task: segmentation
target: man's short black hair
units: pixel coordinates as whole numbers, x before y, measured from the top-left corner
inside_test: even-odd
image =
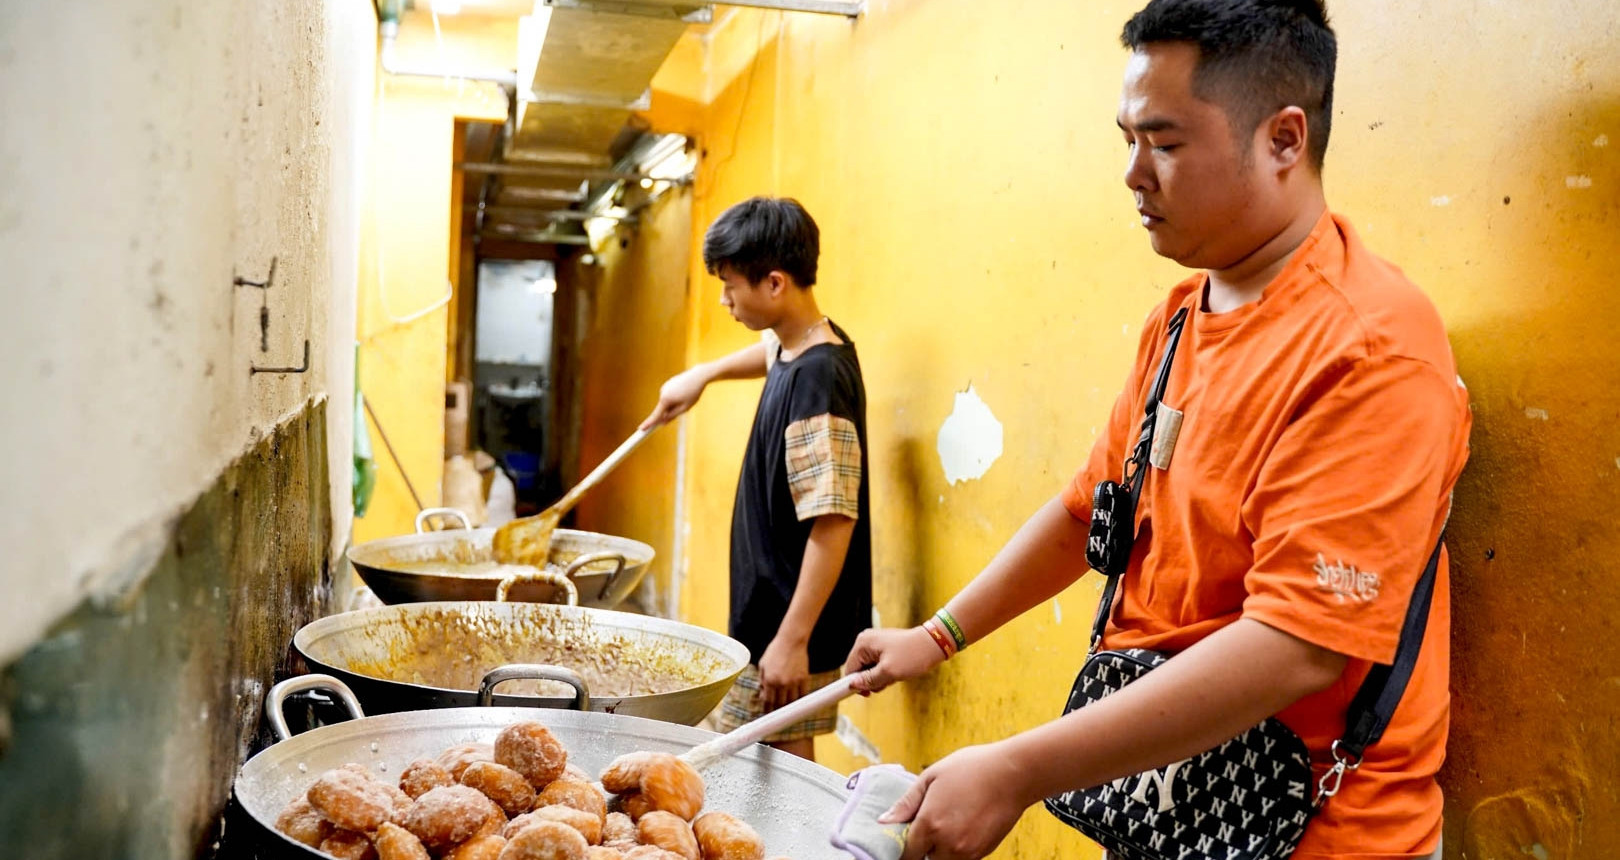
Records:
[[[1224,105],[1238,133],[1252,133],[1261,121],[1287,106],[1297,106],[1305,112],[1309,131],[1309,159],[1318,172],[1322,167],[1330,131],[1337,40],[1329,25],[1322,0],[1152,0],[1123,28],[1122,41],[1131,51],[1162,42],[1188,42],[1198,45],[1200,57],[1193,84],[1199,98]]]
[[[730,207],[709,227],[704,240],[703,257],[708,273],[718,275],[723,266],[729,267],[752,284],[757,284],[772,271],[781,271],[788,275],[801,287],[809,287],[815,284],[819,252],[819,228],[803,206],[791,198],[754,197]]]

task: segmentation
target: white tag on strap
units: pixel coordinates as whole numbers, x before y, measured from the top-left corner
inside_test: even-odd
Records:
[[[1161,401],[1157,406],[1155,430],[1149,460],[1153,467],[1163,470],[1169,467],[1177,442],[1183,419],[1183,413],[1168,406]]]

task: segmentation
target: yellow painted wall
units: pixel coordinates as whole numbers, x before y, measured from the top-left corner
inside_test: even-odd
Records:
[[[687,363],[730,352],[753,338],[728,318],[695,250],[703,229],[724,207],[755,193],[791,195],[801,199],[822,224],[821,306],[851,333],[862,354],[869,396],[878,609],[886,625],[914,624],[956,591],[1083,460],[1130,361],[1142,318],[1183,271],[1151,254],[1121,180],[1124,151],[1113,122],[1123,56],[1116,34],[1136,3],[876,1],[860,21],[737,10],[687,38],[658,78],[651,118],[664,129],[697,132],[704,157],[693,199]],[[1620,608],[1614,511],[1620,506],[1620,397],[1613,382],[1620,362],[1609,262],[1620,249],[1620,53],[1610,0],[1525,4],[1330,2],[1342,43],[1335,131],[1326,170],[1330,201],[1429,291],[1447,319],[1477,414],[1473,462],[1460,488],[1452,534],[1455,587],[1455,732],[1445,781],[1449,856],[1609,858],[1619,852],[1620,664],[1607,649]],[[885,756],[917,768],[963,744],[991,740],[1055,716],[1081,654],[1098,587],[1088,579],[910,688],[844,707]],[[758,384],[716,386],[686,421],[681,615],[723,629],[729,508]],[[957,392],[971,384],[1005,425],[1005,452],[982,479],[946,485],[935,438]],[[997,856],[1028,858],[1097,856],[1074,835],[1033,811]],[[817,751],[839,769],[861,763],[829,739]],[[612,383],[647,390],[639,371],[627,366]]]
[[[443,416],[452,242],[452,167],[456,119],[504,120],[506,103],[497,85],[389,75],[378,68],[369,216],[363,229],[358,314],[360,388],[373,407],[424,505],[438,504],[443,463]],[[396,48],[401,62],[484,68],[511,68],[516,52],[516,20],[473,16],[440,16],[443,50],[435,40],[431,17],[423,11],[404,15]],[[355,520],[355,542],[411,532],[416,509],[399,470],[372,425],[372,445],[378,464],[377,486],[367,516]]]
[[[630,242],[611,241],[598,255],[600,266],[582,266],[577,255],[563,268],[559,287],[583,294],[585,328],[576,333],[583,396],[578,475],[583,476],[632,434],[656,403],[661,381],[684,368],[688,305],[686,260],[692,232],[690,191],[677,190],[664,195],[640,214],[636,231],[621,232]],[[675,495],[679,425],[663,427],[578,506],[578,528],[630,537],[651,544],[657,554],[641,593],[640,602],[650,609],[668,611],[676,536]]]

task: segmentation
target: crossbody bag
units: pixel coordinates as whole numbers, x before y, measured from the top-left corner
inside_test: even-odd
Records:
[[[1103,846],[1117,860],[1281,860],[1294,853],[1314,812],[1336,793],[1346,774],[1359,768],[1365,749],[1378,741],[1392,717],[1416,665],[1431,604],[1443,536],[1435,545],[1408,605],[1393,664],[1375,664],[1349,706],[1345,734],[1331,746],[1334,763],[1319,781],[1314,779],[1308,748],[1292,730],[1270,717],[1221,745],[1185,760],[1086,789],[1059,794],[1044,801],[1052,814]],[[1106,577],[1085,662],[1066,701],[1065,714],[1117,692],[1170,659],[1170,654],[1140,649],[1099,651],[1120,578],[1124,575],[1136,536],[1135,511],[1148,467],[1166,384],[1188,311],[1183,306],[1168,323],[1165,351],[1151,387],[1138,441],[1122,472],[1122,482],[1103,481],[1095,488],[1087,562]]]

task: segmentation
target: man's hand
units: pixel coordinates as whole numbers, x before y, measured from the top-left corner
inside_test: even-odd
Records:
[[[685,413],[698,401],[710,380],[708,372],[700,365],[676,375],[665,382],[660,390],[660,398],[656,407],[642,423],[639,429],[648,430],[664,424]]]
[[[800,698],[808,692],[809,680],[809,662],[806,642],[788,639],[779,634],[767,647],[759,663],[761,682],[760,691],[766,711],[775,710]]]
[[[921,626],[904,629],[868,629],[859,634],[843,669],[844,674],[857,676],[852,686],[863,695],[880,691],[891,684],[919,677],[945,660],[944,652]]]
[[[878,821],[882,823],[912,822],[902,860],[977,860],[993,852],[1016,824],[1026,808],[1039,799],[1029,797],[1022,776],[997,744],[961,748],[924,771],[917,783]]]

